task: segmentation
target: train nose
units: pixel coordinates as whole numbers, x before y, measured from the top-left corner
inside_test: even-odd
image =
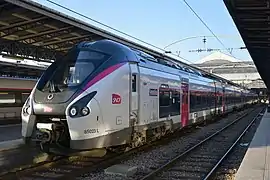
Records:
[[[36,136],[37,140],[39,140],[43,142],[49,142],[51,139],[51,132],[53,129],[53,124],[51,123],[37,123],[36,128],[37,126],[38,132],[37,130]]]

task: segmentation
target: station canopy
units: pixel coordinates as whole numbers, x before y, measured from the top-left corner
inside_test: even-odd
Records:
[[[56,60],[60,57],[72,47],[79,42],[84,41],[94,41],[104,39],[109,39],[123,44],[135,49],[143,51],[154,57],[166,59],[169,61],[175,61],[161,49],[156,47],[154,48],[148,48],[148,46],[140,44],[102,29],[85,22],[49,8],[30,0],[0,0],[0,55],[19,57],[38,61],[51,62]],[[178,63],[186,67],[200,71],[207,75],[207,76],[216,78],[225,82],[231,82],[225,79],[216,76],[191,65],[178,60]],[[146,42],[142,44],[150,45]]]
[[[163,53],[156,52],[149,48],[143,46],[97,27],[64,14],[44,6],[38,3],[28,0],[0,0],[0,54],[5,54],[26,57],[24,58],[40,61],[54,61],[59,55],[60,57],[73,46],[79,42],[84,41],[92,41],[104,39],[108,39],[113,40],[139,50],[143,50],[150,54],[159,56]]]
[[[23,65],[19,64],[19,65],[11,63],[2,63],[1,61],[0,66],[0,77],[6,77],[19,78],[34,79],[38,79],[42,74],[45,70],[45,68],[41,67],[36,67],[25,65]]]
[[[268,89],[270,88],[270,0],[224,0],[224,2],[237,27],[242,38],[256,66],[258,71],[265,83]]]

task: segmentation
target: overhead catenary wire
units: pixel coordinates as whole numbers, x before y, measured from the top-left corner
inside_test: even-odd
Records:
[[[226,47],[223,43],[218,37],[210,28],[203,20],[196,12],[189,4],[186,0],[183,0],[184,2],[188,7],[196,16],[204,25],[211,33],[223,47],[234,57],[232,54],[232,51],[231,53],[227,47],[226,49]]]
[[[98,21],[88,17],[71,9],[70,9],[59,4],[54,2],[51,0],[46,0],[46,1],[62,8],[69,11],[74,13],[85,18],[95,22],[109,28],[110,29],[112,29],[120,33],[135,39],[141,42],[145,43],[162,51],[165,53],[167,52],[163,49],[146,42],[144,42],[144,41],[130,35],[121,31],[104,24]],[[191,63],[192,64],[191,67],[197,68],[201,70],[201,69],[195,66],[194,67],[194,63],[185,58],[184,58],[173,53],[169,53],[177,57],[187,61]],[[206,73],[208,72],[203,71]],[[222,77],[217,77],[220,78]]]
[[[76,14],[87,19],[92,21],[96,23],[106,27],[115,31],[121,34],[125,35],[138,41],[142,43],[144,43],[150,46],[160,50],[164,52],[164,53],[167,52],[163,49],[147,42],[135,37],[124,32],[112,27],[100,22],[89,17],[83,14],[76,12],[76,11],[66,7],[57,3],[52,1],[53,0],[45,0],[48,2],[53,4],[66,10]],[[173,53],[169,53],[172,55],[177,56],[177,57],[182,59],[192,64],[194,63],[189,60]]]

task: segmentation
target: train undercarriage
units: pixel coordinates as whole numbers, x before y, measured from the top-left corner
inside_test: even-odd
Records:
[[[70,139],[70,137],[66,120],[62,118],[54,118],[42,116],[38,116],[37,118],[38,120],[35,125],[34,131],[33,132],[31,138],[29,138],[25,139],[26,143],[28,144],[32,142],[40,146],[41,150],[45,152],[49,152],[51,148],[52,147],[69,149]]]
[[[68,127],[66,119],[39,117],[35,130],[32,135],[31,141],[39,145],[42,151],[56,153],[60,154],[72,152],[89,151],[87,150],[72,150],[70,147],[70,136]],[[167,121],[157,125],[150,128],[142,127],[138,127],[134,126],[134,128],[131,134],[130,141],[125,144],[117,146],[104,147],[106,150],[118,152],[136,148],[159,139],[169,134],[172,134],[177,128],[174,127],[171,121]],[[217,115],[212,114],[212,117],[217,117]]]
[[[65,154],[71,152],[78,152],[81,150],[74,150],[70,149],[70,137],[68,129],[67,121],[61,119],[53,120],[47,118],[43,117],[36,123],[36,127],[30,139],[26,139],[26,143],[31,141],[32,142],[39,146],[42,151],[45,152]],[[124,151],[138,147],[150,142],[157,140],[166,135],[173,132],[172,125],[168,126],[167,127],[165,123],[163,126],[157,126],[150,129],[145,129],[139,128],[141,129],[134,128],[129,142],[123,145],[117,146],[106,147],[105,149],[112,151]]]

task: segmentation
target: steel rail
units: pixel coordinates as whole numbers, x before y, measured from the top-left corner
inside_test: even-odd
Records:
[[[163,165],[157,169],[149,173],[140,179],[142,180],[146,180],[153,179],[158,174],[162,172],[170,167],[180,159],[184,157],[187,154],[191,152],[196,148],[200,146],[217,135],[222,132],[226,129],[230,127],[234,124],[248,115],[255,111],[255,109],[254,109],[250,112],[246,113],[239,117],[235,120],[219,130],[214,133],[203,140],[199,143],[190,148],[174,158],[170,161]],[[255,116],[258,117],[263,110],[265,110],[265,108],[262,110]],[[256,119],[255,117],[254,119]]]
[[[97,161],[90,166],[87,166],[88,171],[90,171],[90,169],[95,169],[102,166],[107,166],[105,165],[110,164],[120,159],[130,156],[130,154],[133,154],[142,151],[146,150],[154,145],[160,144],[168,138],[173,138],[178,134],[176,131],[176,133],[164,137],[165,139],[152,142],[152,144],[150,145],[145,145],[137,148],[131,149],[126,152],[122,154],[117,154],[119,153],[107,155]],[[42,170],[43,168],[48,169],[44,167],[53,165],[57,165],[57,163],[61,163],[62,160],[65,160],[73,156],[63,156],[59,157],[56,157],[54,160],[42,162],[37,164],[31,165],[26,165],[23,167],[17,168],[10,170],[7,171],[0,174],[0,179],[4,177],[13,177],[17,175],[15,174],[20,174],[24,177],[28,177],[33,172],[35,172],[35,170]],[[249,112],[244,114],[237,118],[237,119],[241,119],[249,114],[255,110],[253,110]],[[72,160],[75,162],[80,162],[80,160],[75,159],[77,160]],[[67,180],[70,175],[70,174],[66,176],[64,175]],[[74,174],[81,174],[80,172],[76,173],[75,171]],[[184,133],[184,131],[181,132]],[[72,163],[72,162],[73,161],[69,162]],[[58,166],[61,167],[61,166],[62,165]]]
[[[260,115],[265,109],[264,109],[257,114],[249,124],[243,131],[235,141],[226,152],[220,159],[216,164],[210,171],[203,179],[204,180],[206,180],[212,176],[223,161],[233,149],[237,144],[243,136],[251,126],[258,118]]]

